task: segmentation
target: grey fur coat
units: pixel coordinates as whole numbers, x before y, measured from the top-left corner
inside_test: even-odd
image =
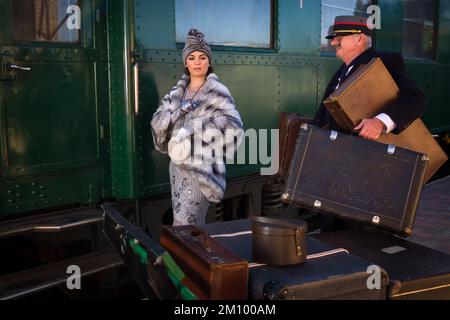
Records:
[[[227,155],[234,154],[243,136],[243,124],[239,113],[236,109],[234,100],[226,86],[221,83],[216,74],[212,73],[207,76],[205,84],[200,89],[197,95],[199,103],[197,108],[184,115],[180,110],[180,106],[183,95],[189,83],[188,75],[183,75],[176,85],[163,97],[160,105],[153,116],[151,124],[153,139],[156,150],[164,153],[168,153],[168,142],[182,127],[191,133],[192,141],[200,139],[203,146],[211,144],[214,140],[207,137],[204,133],[211,129],[218,130],[223,134],[232,132],[236,138],[232,140],[223,140],[223,148],[227,150]],[[193,161],[188,161],[176,164],[197,182],[203,194],[210,202],[220,202],[223,198],[226,185],[226,167],[224,161],[200,161],[206,156],[192,145]]]

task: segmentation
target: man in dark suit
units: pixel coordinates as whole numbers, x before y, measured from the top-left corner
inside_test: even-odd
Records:
[[[417,87],[414,81],[407,75],[403,58],[400,54],[391,52],[380,52],[372,48],[372,30],[368,27],[366,18],[357,16],[337,16],[331,34],[326,37],[336,49],[336,57],[343,61],[343,65],[336,72],[326,88],[323,99],[324,100],[363,64],[367,64],[372,58],[379,57],[387,68],[399,88],[399,97],[385,108],[383,112],[370,119],[363,119],[359,125],[353,129],[364,138],[374,141],[384,132],[392,132],[397,134],[407,128],[411,123],[422,115],[425,109],[425,98],[423,94]],[[313,121],[314,125],[333,130],[342,131],[334,119],[328,112],[322,101]],[[332,231],[356,227],[358,224],[326,215],[322,215],[321,231]]]
[[[398,134],[409,126],[413,121],[421,116],[425,110],[425,98],[423,94],[417,87],[414,81],[407,75],[403,58],[399,53],[377,51],[371,47],[372,43],[372,30],[368,27],[366,18],[357,16],[336,16],[332,33],[326,37],[336,49],[336,57],[344,62],[334,75],[326,88],[323,99],[327,98],[346,79],[357,70],[360,65],[368,63],[373,57],[379,57],[387,68],[400,90],[399,97],[385,108],[384,112],[370,119],[363,119],[354,130],[359,131],[359,135],[370,140],[376,140],[382,132],[392,132]],[[313,120],[314,125],[338,131],[342,131],[327,110],[322,102]]]

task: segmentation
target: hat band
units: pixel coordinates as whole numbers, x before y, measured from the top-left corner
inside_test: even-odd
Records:
[[[333,30],[333,33],[347,33],[345,32],[350,33],[360,33],[363,31],[359,30]]]
[[[336,22],[335,25],[355,25],[360,26],[367,27],[367,24],[365,23],[349,22]]]

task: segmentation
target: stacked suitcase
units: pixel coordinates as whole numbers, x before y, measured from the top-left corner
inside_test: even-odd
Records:
[[[256,300],[305,300],[328,299],[349,299],[382,300],[386,298],[388,278],[384,270],[380,268],[379,287],[371,286],[370,281],[372,264],[358,257],[350,254],[347,250],[322,242],[307,235],[306,246],[308,250],[307,260],[303,263],[286,266],[274,266],[254,261],[252,254],[252,242],[251,223],[250,219],[246,219],[205,225],[204,227],[214,239],[224,244],[249,262],[249,276],[248,289],[249,299]]]
[[[412,234],[416,210],[422,186],[448,158],[419,118],[408,127],[398,135],[382,133],[379,142],[374,142],[351,135],[355,127],[364,119],[372,118],[383,111],[399,95],[399,89],[392,77],[379,58],[374,58],[367,64],[362,66],[334,91],[324,102],[327,109],[344,133],[324,129],[304,124],[298,136],[292,161],[282,198],[285,202],[360,223],[369,224],[399,235],[408,236]]]
[[[272,266],[260,261],[254,261],[252,253],[252,237],[250,220],[240,220],[207,225],[203,227],[214,240],[226,246],[244,261],[248,261],[248,299],[433,299],[437,298],[450,299],[450,256],[412,243],[396,235],[407,236],[412,233],[415,215],[428,161],[427,157],[423,154],[400,148],[369,141],[355,136],[339,133],[304,124],[300,130],[285,186],[283,200],[295,205],[371,226],[371,228],[347,233],[332,232],[306,237],[308,258],[304,263],[286,266]],[[378,286],[371,282],[376,277]],[[177,259],[182,260],[181,249]],[[195,250],[203,250],[199,245]],[[243,285],[238,281],[235,285]]]
[[[170,253],[186,274],[186,283],[199,298],[208,299],[444,299],[450,299],[450,255],[424,247],[401,238],[412,234],[416,211],[422,186],[446,159],[441,149],[428,142],[416,148],[411,130],[417,130],[417,124],[404,134],[408,138],[384,135],[383,143],[373,142],[348,134],[327,130],[310,125],[305,119],[292,114],[284,114],[280,120],[281,164],[278,176],[284,183],[283,202],[354,222],[359,226],[351,229],[306,236],[307,260],[301,263],[281,266],[269,265],[263,261],[253,261],[251,221],[247,219],[206,225],[202,228],[192,227],[164,227],[160,244]],[[359,92],[349,78],[326,104],[336,121],[351,131],[361,119],[374,116],[352,112],[347,102],[358,102]],[[380,60],[374,60],[356,74],[359,80],[374,85],[371,73],[390,78]],[[427,128],[418,121],[421,133],[429,140]],[[373,112],[369,99],[363,112]],[[394,98],[397,90],[394,84],[388,87]],[[402,148],[404,143],[414,146],[407,149]],[[430,155],[433,161],[429,169]],[[389,143],[399,142],[396,146]]]
[[[394,234],[405,236],[411,233],[427,161],[423,154],[399,148],[393,148],[352,136],[333,132],[305,124],[300,131],[286,184],[285,201],[372,226],[339,232],[332,232],[306,236],[307,260],[301,263],[287,266],[275,266],[253,260],[251,223],[250,219],[210,224],[198,229],[192,226],[165,228],[161,244],[181,267],[187,277],[184,282],[199,298],[212,299],[365,299],[450,299],[450,256],[405,240]],[[378,172],[388,172],[398,179],[393,179]],[[368,183],[367,177],[373,178]]]
[[[450,255],[420,245],[385,232],[371,228],[355,228],[353,229],[314,235],[314,238],[331,245],[345,248],[354,255],[383,267],[389,276],[390,282],[387,293],[387,299],[431,299],[435,300],[450,299]]]
[[[251,221],[247,219],[205,225],[205,228],[214,239],[220,242],[249,262],[248,294],[250,299],[298,299],[302,300],[315,299],[391,299],[395,300],[406,299],[450,299],[450,255],[428,248],[387,232],[370,227],[353,228],[348,230],[307,235],[308,258],[305,263],[289,266],[272,266],[254,261],[252,255]],[[373,286],[375,271],[379,272],[379,288]]]

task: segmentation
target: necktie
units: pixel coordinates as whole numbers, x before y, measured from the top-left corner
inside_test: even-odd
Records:
[[[347,66],[344,66],[341,71],[340,75],[339,75],[337,84],[335,88],[335,90],[339,88],[340,84],[345,80],[348,69]]]
[[[354,66],[344,66],[339,76],[337,86],[336,84],[335,90],[338,89],[338,88],[343,81],[345,81],[349,73],[353,67]]]

